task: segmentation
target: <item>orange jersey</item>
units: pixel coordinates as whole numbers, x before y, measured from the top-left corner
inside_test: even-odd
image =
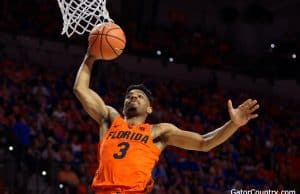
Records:
[[[111,126],[107,131],[99,144],[98,152],[99,156],[99,166],[96,172],[92,185],[97,194],[114,194],[118,193],[122,194],[133,193],[146,193],[149,185],[153,184],[151,176],[152,170],[159,158],[160,153],[160,149],[154,145],[151,135],[151,124],[141,124],[129,127],[127,121],[120,116],[116,117]]]

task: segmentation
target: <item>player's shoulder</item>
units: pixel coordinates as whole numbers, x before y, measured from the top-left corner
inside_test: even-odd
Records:
[[[159,140],[164,146],[168,145],[166,143],[168,135],[170,134],[172,134],[176,131],[179,130],[174,124],[170,123],[160,123],[152,125],[151,133],[154,140],[155,139],[159,139]]]
[[[152,130],[157,132],[158,136],[160,136],[162,134],[166,133],[170,131],[176,130],[178,129],[174,124],[170,123],[156,123],[158,124],[153,124],[152,126]]]
[[[170,123],[156,123],[158,124],[153,124],[153,128],[154,127],[161,129],[166,129],[173,128],[176,126],[174,124]]]

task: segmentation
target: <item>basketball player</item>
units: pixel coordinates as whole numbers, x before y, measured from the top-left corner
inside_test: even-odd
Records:
[[[203,151],[206,152],[216,147],[225,141],[242,126],[246,124],[259,115],[254,113],[259,107],[257,100],[248,99],[236,108],[233,108],[231,100],[228,101],[228,111],[231,119],[221,127],[203,135],[181,129],[170,123],[149,124],[145,123],[146,117],[154,111],[151,106],[152,100],[151,92],[142,85],[131,85],[127,90],[124,102],[122,115],[113,108],[105,104],[101,97],[89,87],[90,78],[93,65],[95,59],[87,54],[84,59],[78,71],[74,86],[74,92],[84,108],[93,119],[99,123],[101,138],[99,144],[99,166],[97,170],[92,184],[97,194],[138,194],[150,192],[153,185],[151,174],[152,170],[159,158],[160,153],[168,146],[170,145],[189,150]]]

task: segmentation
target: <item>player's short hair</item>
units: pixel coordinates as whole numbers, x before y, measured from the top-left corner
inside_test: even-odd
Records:
[[[133,84],[129,86],[126,91],[126,96],[131,90],[136,89],[143,91],[149,100],[149,101],[151,105],[154,99],[150,90],[143,84]]]

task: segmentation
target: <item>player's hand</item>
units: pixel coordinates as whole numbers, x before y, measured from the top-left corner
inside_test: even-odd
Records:
[[[89,49],[89,47],[85,55],[85,58],[91,60],[97,60],[97,58],[90,54]]]
[[[240,127],[248,123],[248,121],[257,117],[258,117],[258,114],[254,113],[259,107],[257,100],[256,100],[249,99],[245,101],[240,105],[236,108],[233,108],[232,101],[230,100],[228,100],[228,110],[230,117],[231,121],[238,127]]]

